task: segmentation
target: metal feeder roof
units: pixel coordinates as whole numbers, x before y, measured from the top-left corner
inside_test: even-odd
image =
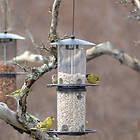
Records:
[[[57,42],[51,43],[51,45],[77,45],[90,46],[96,45],[97,44],[86,41],[74,38],[71,38],[67,39],[61,40]]]
[[[10,33],[0,33],[0,39],[11,39],[20,40],[24,40],[25,38],[19,35]]]

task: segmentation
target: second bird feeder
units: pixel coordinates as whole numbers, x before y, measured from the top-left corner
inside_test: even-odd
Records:
[[[16,90],[16,75],[20,74],[24,74],[21,72],[16,72],[16,67],[8,62],[12,60],[12,59],[16,57],[17,47],[17,40],[21,40],[25,39],[23,37],[18,35],[5,32],[6,33],[0,33],[0,99],[7,103],[7,104],[11,109],[15,109],[16,107],[15,102],[13,98],[7,97],[5,95],[10,93]]]

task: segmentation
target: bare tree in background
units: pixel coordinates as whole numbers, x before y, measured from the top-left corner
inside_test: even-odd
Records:
[[[33,131],[29,128],[31,128],[35,126],[42,121],[39,119],[33,116],[27,112],[27,98],[29,94],[29,90],[36,81],[42,76],[46,73],[52,70],[57,68],[57,53],[56,55],[57,50],[57,46],[51,46],[47,47],[43,46],[43,47],[49,55],[48,57],[43,56],[39,54],[34,54],[28,51],[27,51],[21,55],[16,57],[16,63],[21,64],[26,61],[31,63],[32,62],[36,62],[36,59],[40,64],[41,62],[42,66],[34,68],[32,68],[31,72],[27,74],[23,85],[20,92],[20,96],[16,96],[15,94],[14,98],[16,99],[17,105],[17,110],[13,111],[10,109],[8,107],[5,103],[1,102],[0,103],[0,119],[4,120],[7,124],[11,125],[15,129],[21,133],[26,133],[28,134],[35,139],[40,140],[53,140],[60,139],[55,135],[49,134],[41,130]],[[88,49],[86,53],[87,57],[87,61],[93,60],[95,58],[104,55],[108,55],[118,60],[120,63],[125,65],[131,68],[137,72],[140,72],[140,62],[137,58],[132,57],[123,51],[119,49],[108,41],[97,45],[95,47]],[[48,36],[48,40],[50,43],[56,41],[60,39],[58,34],[57,33],[58,18],[60,3],[61,5],[61,0],[54,0],[53,6],[51,12],[52,19],[50,27],[50,31]],[[15,64],[15,57],[13,60],[9,61],[9,63],[11,63]]]

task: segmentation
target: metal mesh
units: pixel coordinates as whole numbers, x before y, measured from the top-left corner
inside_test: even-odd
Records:
[[[85,92],[78,92],[80,93],[75,92],[71,92],[67,93],[61,91],[57,91],[57,130],[60,131],[76,132],[80,132],[85,131],[85,123],[86,105]]]
[[[8,77],[10,78],[6,77],[0,77],[0,101],[5,102],[8,106],[10,108],[14,110],[16,109],[16,103],[15,99],[11,98],[12,97],[7,97],[4,95],[9,94],[12,92],[16,90],[16,77]],[[15,67],[12,65],[8,64],[0,63],[0,73],[6,73],[15,72]]]

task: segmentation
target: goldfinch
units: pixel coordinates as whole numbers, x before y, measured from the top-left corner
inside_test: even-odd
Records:
[[[98,84],[101,79],[96,75],[94,74],[86,74],[86,81],[84,81],[90,84]],[[58,77],[57,74],[54,74],[52,77],[52,82],[53,84],[57,84]]]
[[[46,131],[50,129],[52,127],[53,117],[47,117],[45,120],[36,126],[34,127],[36,128],[32,128],[29,130],[35,130],[40,129],[44,131]]]
[[[98,84],[101,79],[96,75],[94,74],[86,74],[86,82],[90,84]]]
[[[6,96],[10,96],[11,97],[16,96],[20,96],[21,89],[19,89],[9,94],[4,95]]]
[[[6,96],[11,96],[9,97],[20,96],[21,94],[21,89],[19,89],[9,94],[4,95]],[[31,89],[29,89],[28,92],[29,96],[31,93]]]

